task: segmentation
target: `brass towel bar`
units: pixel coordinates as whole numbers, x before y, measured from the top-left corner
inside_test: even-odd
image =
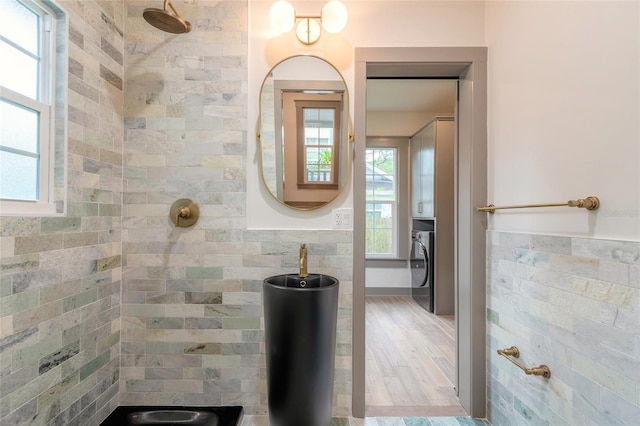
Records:
[[[550,378],[551,374],[550,369],[545,365],[540,365],[539,367],[529,368],[523,366],[516,361],[509,357],[519,358],[519,349],[513,345],[512,347],[504,349],[498,349],[497,352],[500,355],[504,357],[522,370],[528,375],[542,376],[546,378]]]
[[[526,208],[549,207],[559,207],[563,206],[583,208],[590,210],[597,210],[600,204],[599,199],[595,196],[589,196],[584,199],[570,200],[565,203],[532,204],[524,205],[519,205],[503,206],[497,207],[492,204],[482,207],[477,207],[477,211],[482,212],[494,213],[497,209],[511,209]]]

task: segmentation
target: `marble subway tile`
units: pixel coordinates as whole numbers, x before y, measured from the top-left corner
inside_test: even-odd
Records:
[[[185,318],[167,317],[151,317],[146,319],[146,329],[180,329],[185,328]]]
[[[529,266],[524,277],[515,265],[520,259],[505,257],[505,249],[519,245],[525,249],[526,234],[488,232],[490,277],[502,274],[502,278],[488,280],[489,311],[488,336],[494,347],[517,341],[520,351],[549,364],[552,369],[552,377],[548,382],[536,380],[530,382],[536,385],[535,398],[530,397],[519,372],[490,359],[489,369],[492,375],[489,385],[490,404],[489,417],[493,424],[509,424],[513,420],[534,424],[585,424],[587,418],[595,424],[612,424],[624,422],[615,413],[632,411],[638,406],[637,393],[637,377],[640,367],[634,335],[640,332],[637,293],[631,279],[638,243],[553,236],[530,236],[531,248],[549,256],[549,264]],[[517,321],[525,327],[504,327]],[[513,284],[507,288],[503,286],[507,279]],[[606,409],[602,397],[606,394],[608,399]],[[567,240],[572,250],[567,253]]]
[[[12,292],[14,294],[43,287],[61,282],[62,276],[62,271],[59,269],[40,269],[40,270],[23,273],[19,273],[11,275],[12,287]]]
[[[222,343],[213,343],[199,342],[197,343],[184,343],[183,350],[184,354],[206,354],[211,355],[220,354],[222,350]]]
[[[14,294],[0,298],[0,310],[3,316],[14,314],[18,312],[24,311],[38,306],[38,299],[39,293],[37,289]]]
[[[222,279],[223,269],[222,267],[186,267],[186,278],[190,280],[195,279]]]
[[[60,233],[73,232],[77,232],[80,228],[81,222],[81,218],[75,217],[65,217],[61,218],[43,217],[41,219],[41,223],[40,232],[43,234]]]
[[[58,249],[63,247],[63,235],[39,235],[37,236],[19,236],[15,237],[15,254],[18,255]]]
[[[596,239],[574,238],[572,241],[572,255],[596,259],[600,259],[619,262],[634,265],[640,264],[640,250],[637,243],[626,241],[600,240]]]
[[[11,217],[4,216],[0,218],[0,236],[5,237],[9,236],[14,237],[20,236],[35,235],[39,234],[41,225],[41,218]]]
[[[76,355],[80,352],[80,341],[76,341],[40,359],[38,368],[39,374],[43,374]]]
[[[531,235],[530,240],[530,249],[541,252],[550,253],[566,254],[567,255],[571,254],[571,238],[569,237],[538,235]]]
[[[40,305],[32,309],[22,311],[14,314],[12,318],[13,324],[13,330],[16,331],[25,329],[39,325],[50,320],[54,320],[62,314],[63,310],[62,303],[59,301],[55,301],[50,303]]]
[[[14,425],[12,424],[19,425],[24,424],[37,415],[37,400],[38,399],[34,398],[21,406],[11,413],[7,415],[2,417],[4,423]]]
[[[210,318],[184,318],[184,328],[189,329],[189,328],[200,329],[218,329],[222,328],[222,319],[218,318],[214,318],[208,317]]]
[[[223,298],[222,293],[218,292],[186,292],[184,295],[184,302],[188,304],[206,304],[204,305],[218,304],[222,303]]]

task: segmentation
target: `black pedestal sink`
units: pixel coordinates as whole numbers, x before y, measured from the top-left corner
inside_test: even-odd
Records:
[[[263,285],[268,394],[269,417],[271,426],[328,426],[331,422],[335,357],[338,293],[339,280],[330,276],[318,274],[311,274],[304,278],[294,274],[272,276],[264,280]]]

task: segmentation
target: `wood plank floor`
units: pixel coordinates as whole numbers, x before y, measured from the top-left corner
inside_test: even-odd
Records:
[[[411,297],[397,296],[366,296],[366,408],[365,413],[367,417],[393,416],[466,416],[467,414],[460,404],[454,390],[455,370],[455,325],[453,316],[438,316],[431,314],[415,303]]]

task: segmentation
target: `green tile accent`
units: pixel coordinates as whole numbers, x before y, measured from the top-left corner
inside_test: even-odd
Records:
[[[96,405],[97,407],[101,407],[105,404],[109,402],[110,400],[116,396],[119,390],[119,383],[116,382],[106,391],[99,396],[96,400]]]
[[[27,291],[0,298],[0,311],[4,317],[11,314],[39,306],[39,292],[37,288],[33,290]]]
[[[183,354],[183,343],[177,342],[146,342],[145,347],[145,352],[148,354]]]
[[[499,325],[499,312],[497,312],[491,309],[487,308],[487,318],[489,321],[490,322],[494,324]]]
[[[223,268],[219,267],[186,267],[186,279],[221,279],[223,276]]]
[[[191,292],[203,291],[203,282],[200,280],[167,280],[166,287],[167,291],[193,291]]]
[[[80,203],[68,202],[68,209],[67,213],[69,217],[76,216],[82,217],[91,216],[98,216],[99,207],[97,203]]]
[[[119,343],[121,338],[121,334],[120,331],[117,331],[109,336],[109,337],[101,341],[98,346],[97,345],[98,350],[107,350],[111,348],[113,346]]]
[[[91,289],[76,295],[63,299],[63,311],[66,312],[83,306],[96,301],[97,299],[97,289]]]
[[[234,355],[238,354],[242,355],[251,354],[260,354],[260,343],[222,343],[222,354],[227,355]]]
[[[189,329],[222,329],[222,321],[220,318],[212,317],[189,317],[185,319],[184,328]]]
[[[83,198],[84,201],[88,201],[102,203],[108,203],[112,201],[113,197],[113,192],[111,191],[102,190],[94,188],[82,188]]]
[[[232,317],[228,318],[222,318],[222,329],[260,329],[260,318],[254,317]]]
[[[146,327],[149,329],[184,329],[184,318],[180,318],[168,317],[170,318],[162,317],[148,317],[146,320]]]
[[[221,368],[183,368],[183,375],[185,379],[210,380],[216,380],[221,378]]]
[[[126,392],[161,392],[163,388],[162,380],[126,380]]]
[[[99,240],[99,236],[98,232],[78,232],[74,233],[68,233],[64,234],[64,248],[70,248],[86,246],[98,244]]]
[[[403,423],[403,426],[432,426],[432,424],[429,420],[428,418],[416,418],[418,417],[412,418],[406,417],[402,419]],[[332,426],[333,424],[333,418],[332,420]],[[375,423],[379,425],[377,422]]]
[[[118,204],[101,204],[103,203],[99,204],[99,216],[113,216],[117,217],[121,216],[121,206]]]
[[[41,234],[48,234],[68,232],[76,232],[80,230],[81,226],[81,218],[77,217],[43,217],[41,220]]]
[[[123,316],[146,317],[159,317],[164,316],[165,312],[164,305],[159,304],[157,305],[128,305],[124,306],[123,311]]]
[[[9,296],[12,292],[12,285],[11,280],[12,280],[10,275],[2,275],[4,276],[0,276],[0,298],[2,297]],[[0,311],[4,316],[4,311],[0,309]]]
[[[100,368],[107,364],[110,360],[110,350],[107,350],[81,367],[79,372],[81,381],[83,380],[95,372]]]
[[[15,237],[15,246],[14,250],[16,255],[54,250],[63,248],[63,235],[54,234],[52,235],[30,236],[21,236]]]
[[[87,290],[92,289],[101,284],[112,281],[112,272],[109,270],[103,271],[86,276],[81,279],[82,289]]]

